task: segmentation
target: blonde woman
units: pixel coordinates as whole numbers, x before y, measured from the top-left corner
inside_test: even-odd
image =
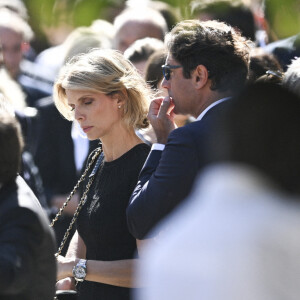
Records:
[[[131,194],[137,182],[138,175],[150,150],[148,146],[142,142],[135,133],[136,129],[148,127],[148,121],[146,117],[151,94],[146,84],[131,63],[124,58],[122,54],[114,50],[93,50],[86,54],[75,57],[61,70],[60,75],[54,86],[54,97],[55,103],[60,112],[68,119],[77,121],[90,140],[101,139],[104,158],[94,176],[94,180],[87,194],[87,199],[82,208],[77,219],[77,230],[71,241],[66,257],[58,256],[58,289],[67,288],[73,276],[77,282],[78,299],[103,299],[108,300],[129,299],[130,289],[132,285],[132,269],[134,261],[134,256],[137,248],[136,241],[128,231],[126,221],[126,209]],[[88,175],[84,185],[90,180]]]

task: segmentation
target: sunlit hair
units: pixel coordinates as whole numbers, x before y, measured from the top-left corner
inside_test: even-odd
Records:
[[[112,96],[117,95],[125,100],[123,108],[123,120],[126,125],[135,129],[146,128],[149,124],[147,117],[148,108],[151,96],[151,91],[141,76],[135,68],[129,61],[125,59],[121,53],[115,50],[107,49],[94,49],[88,53],[73,57],[62,69],[56,82],[55,82],[53,94],[55,103],[58,109],[65,118],[69,120],[74,120],[74,113],[71,111],[67,101],[66,90],[76,90],[97,92]]]
[[[23,1],[21,0],[0,0],[0,8],[6,8],[16,13],[23,19],[26,21],[29,19],[27,9]]]
[[[133,22],[131,21],[138,22],[144,24],[151,24],[156,27],[160,29],[161,33],[161,37],[162,41],[164,39],[164,35],[167,33],[168,29],[167,24],[165,20],[161,14],[157,11],[156,10],[149,7],[138,6],[134,8],[130,7],[125,9],[118,15],[116,17],[114,21],[114,26],[117,33],[127,22]]]
[[[29,24],[16,13],[6,8],[0,8],[0,27],[7,28],[15,32],[19,33],[22,37],[23,41],[28,42],[29,42],[34,38],[34,34]]]

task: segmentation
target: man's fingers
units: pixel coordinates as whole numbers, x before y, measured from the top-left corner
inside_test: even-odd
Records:
[[[166,97],[165,97],[161,104],[158,114],[158,118],[164,117],[163,118],[168,114],[169,107],[170,109],[171,101],[169,96],[168,96]]]
[[[161,104],[163,100],[163,98],[158,98],[153,100],[152,100],[149,107],[148,118],[151,117],[157,117]]]
[[[172,98],[170,98],[170,103],[167,113],[168,115],[172,115],[170,114],[173,112],[175,105],[172,100]]]

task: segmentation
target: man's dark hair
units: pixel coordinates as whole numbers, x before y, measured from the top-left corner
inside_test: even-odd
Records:
[[[256,83],[249,86],[238,96],[229,101],[227,107],[223,111],[223,116],[219,116],[218,120],[222,126],[212,125],[210,132],[211,137],[209,145],[211,162],[219,162],[226,161],[244,164],[251,166],[263,173],[285,191],[296,194],[300,194],[300,156],[299,158],[300,144],[299,134],[300,130],[300,98],[280,85],[271,83]]]
[[[4,184],[16,178],[18,171],[19,173],[21,159],[21,155],[23,147],[23,141],[20,126],[17,120],[12,116],[0,113],[0,184]]]
[[[166,35],[166,40],[168,49],[173,58],[179,62],[183,67],[183,74],[185,78],[190,78],[191,72],[199,65],[204,65],[207,69],[209,73],[209,78],[212,82],[211,89],[221,92],[227,91],[236,92],[242,88],[247,80],[249,60],[249,41],[243,37],[230,26],[218,21],[208,21],[202,22],[198,20],[187,20],[179,23],[173,28],[171,32]]]

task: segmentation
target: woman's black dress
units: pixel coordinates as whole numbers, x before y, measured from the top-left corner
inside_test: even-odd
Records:
[[[149,146],[145,144],[138,144],[119,158],[110,162],[103,162],[96,173],[94,181],[89,191],[87,201],[84,205],[77,219],[77,229],[86,246],[86,259],[91,260],[113,261],[133,258],[136,252],[136,240],[129,232],[127,228],[126,215],[126,210],[130,196],[137,183],[139,173],[145,161],[150,150]],[[108,300],[125,300],[130,298],[130,289],[95,282],[85,281],[77,285],[78,293],[78,299],[91,300],[99,299]]]

